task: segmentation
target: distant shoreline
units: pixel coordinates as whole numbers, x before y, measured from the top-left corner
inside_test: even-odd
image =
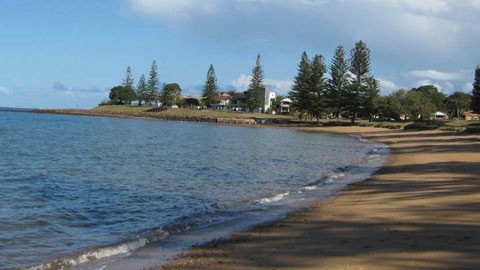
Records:
[[[254,126],[261,125],[273,127],[273,126],[280,127],[290,127],[317,126],[317,124],[313,123],[294,122],[289,119],[275,118],[276,117],[267,118],[259,116],[260,117],[255,117],[245,116],[241,114],[235,115],[227,115],[227,117],[220,116],[210,116],[189,114],[175,115],[164,114],[157,112],[113,111],[100,111],[76,109],[35,109],[28,111],[33,113],[48,114],[76,115],[81,116],[113,117],[118,118],[154,119],[155,120],[183,121],[194,122],[220,124],[225,125],[248,126]]]
[[[125,107],[115,110],[102,110],[98,108],[88,110],[82,109],[36,109],[29,111],[33,113],[87,116],[142,119],[193,122],[237,126],[261,127],[280,128],[328,127],[333,126],[347,126],[351,127],[360,126],[366,126],[379,128],[398,129],[403,129],[404,123],[379,122],[363,123],[358,122],[351,124],[349,120],[345,121],[328,120],[328,122],[306,121],[300,120],[290,116],[253,113],[240,113],[219,111],[205,110],[178,109],[158,110],[156,108],[146,107],[152,109],[141,111],[135,109],[139,107],[132,107],[132,110],[125,109]]]
[[[0,107],[0,113],[1,111],[6,112],[28,112],[26,113],[32,112],[37,109],[23,108],[16,108],[4,107]]]

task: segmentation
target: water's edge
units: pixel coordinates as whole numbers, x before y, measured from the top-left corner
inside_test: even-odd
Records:
[[[148,239],[141,239],[126,244],[126,246],[135,247],[127,252],[124,245],[111,248],[102,249],[92,254],[107,255],[104,259],[87,261],[86,263],[78,264],[74,265],[71,269],[79,270],[96,269],[106,270],[111,269],[120,270],[141,269],[160,268],[165,265],[170,261],[184,256],[188,256],[188,251],[193,248],[214,247],[218,243],[235,242],[235,235],[241,232],[251,231],[266,226],[271,226],[286,219],[291,215],[295,215],[301,212],[306,211],[335,197],[341,194],[341,192],[360,182],[366,181],[382,167],[387,162],[390,151],[387,145],[375,142],[371,142],[360,136],[352,134],[344,134],[342,135],[354,137],[358,140],[368,141],[375,144],[375,152],[383,156],[381,164],[377,166],[366,175],[364,171],[356,173],[362,174],[362,178],[357,178],[353,175],[348,175],[348,168],[340,168],[339,171],[346,173],[351,179],[347,181],[348,183],[342,186],[338,186],[325,192],[321,197],[317,197],[309,203],[296,208],[292,210],[284,211],[279,210],[279,214],[274,218],[262,218],[262,216],[256,216],[257,219],[249,223],[243,220],[241,224],[236,223],[236,220],[190,231],[180,232],[181,234],[160,232],[165,238],[159,238],[152,241]],[[279,194],[275,197],[261,199],[269,202],[283,199],[284,196],[288,196],[290,194]],[[315,188],[312,186],[306,186],[298,190],[308,191]],[[329,176],[333,178],[344,177],[345,173]],[[89,256],[82,255],[81,258],[85,258]],[[42,270],[46,268],[31,268]],[[115,253],[113,250],[122,252]],[[378,151],[380,146],[380,154]]]
[[[325,179],[300,188],[297,193],[309,192],[318,189],[318,185],[322,185],[325,190],[307,204],[302,204],[286,211],[280,205],[278,209],[272,208],[272,211],[278,211],[274,218],[261,216],[254,213],[247,213],[249,217],[236,217],[230,221],[192,230],[180,223],[178,227],[164,228],[117,245],[91,248],[77,256],[59,259],[52,262],[28,268],[34,270],[49,269],[141,269],[160,266],[194,246],[209,246],[218,241],[229,241],[235,232],[246,231],[277,222],[294,213],[306,210],[315,205],[333,197],[353,184],[367,179],[386,163],[390,149],[385,145],[371,141],[373,151],[365,158],[367,166],[370,159],[381,159],[373,167],[351,168],[338,168],[337,172],[326,177],[341,179],[341,184],[330,187],[324,186]],[[259,199],[258,202],[267,204],[281,201],[290,196],[288,192],[271,197]],[[191,118],[173,119],[152,117],[158,119],[180,121],[205,122],[223,125],[224,123],[209,119],[200,121]],[[272,127],[293,128],[299,125],[277,125],[270,123],[258,123],[258,127]],[[87,115],[88,116],[131,118],[138,118],[142,116],[108,115]],[[65,113],[55,112],[55,114],[80,115],[84,116],[87,114]],[[351,136],[359,140],[368,141],[359,136],[344,134],[346,136]],[[237,219],[243,219],[250,218],[250,222],[243,221],[239,224]],[[187,237],[189,241],[184,241]],[[342,134],[334,134],[341,136]]]

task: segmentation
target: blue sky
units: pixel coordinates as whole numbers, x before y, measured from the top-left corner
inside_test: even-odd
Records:
[[[371,50],[372,74],[381,81],[383,95],[401,88],[408,89],[426,84],[433,84],[446,94],[456,91],[471,91],[475,65],[480,64],[480,0],[231,0],[108,0],[96,1],[74,0],[5,0],[0,2],[0,107],[71,108],[91,108],[107,97],[110,88],[121,83],[128,65],[137,81],[142,73],[147,75],[152,61],[157,60],[160,82],[178,82],[184,94],[199,94],[210,64],[214,65],[220,89],[245,90],[258,53],[262,56],[266,84],[280,95],[289,91],[302,52],[306,51],[309,55],[322,54],[329,66],[335,48],[340,44],[350,51],[356,41],[363,39]]]

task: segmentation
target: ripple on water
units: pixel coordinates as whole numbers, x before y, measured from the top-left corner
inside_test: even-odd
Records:
[[[372,171],[383,155],[381,151],[371,151],[377,146],[353,137],[274,129],[261,129],[156,121],[51,115],[0,113],[0,157],[0,248],[0,268],[26,267],[50,262],[63,263],[79,263],[90,259],[125,253],[156,242],[166,243],[180,234],[185,242],[193,236],[196,230],[216,231],[219,227],[232,229],[281,216],[287,211],[326,195],[355,179],[363,179]]]

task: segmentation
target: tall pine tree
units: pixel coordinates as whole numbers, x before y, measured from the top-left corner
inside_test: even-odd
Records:
[[[208,70],[206,79],[202,95],[203,100],[203,104],[209,108],[211,107],[211,105],[216,103],[218,94],[217,91],[217,81],[214,68],[211,64]]]
[[[363,41],[358,41],[353,48],[350,53],[351,54],[349,71],[353,74],[353,80],[349,87],[347,87],[346,95],[346,99],[344,100],[344,104],[349,111],[351,116],[351,121],[353,124],[357,115],[363,105],[368,90],[367,83],[367,78],[369,77],[370,67],[370,51],[366,45]]]
[[[148,97],[148,90],[145,79],[145,76],[142,74],[137,84],[137,97],[139,101],[139,106],[142,106],[142,101],[146,101]]]
[[[471,109],[476,113],[480,113],[480,67],[478,64],[475,70],[475,76],[473,85],[472,94]]]
[[[312,72],[311,79],[311,104],[310,113],[319,121],[320,118],[326,107],[327,97],[327,92],[328,88],[325,76],[326,70],[326,66],[323,59],[323,55],[315,55],[312,61],[311,68]]]
[[[365,78],[365,90],[364,94],[362,107],[364,115],[368,116],[369,119],[369,123],[371,121],[373,116],[378,112],[377,99],[379,97],[380,87],[380,82],[373,77],[369,76]]]
[[[295,78],[289,95],[292,100],[292,108],[300,114],[301,120],[305,114],[310,111],[312,106],[310,90],[311,88],[312,69],[310,61],[306,52],[303,52],[300,62],[298,66],[298,73]]]
[[[159,84],[158,78],[157,65],[155,59],[152,63],[151,68],[149,74],[149,78],[147,83],[148,95],[149,105],[152,106],[152,102],[157,98],[158,94],[158,82]]]
[[[256,64],[252,70],[252,76],[247,93],[246,107],[251,111],[254,111],[255,109],[259,109],[263,110],[265,102],[265,87],[263,84],[264,77],[261,62],[260,53],[257,56]]]
[[[134,80],[132,76],[131,69],[128,65],[126,72],[124,80],[123,78],[122,86],[125,87],[126,90],[128,94],[128,103],[131,104],[131,101],[135,100],[136,96],[135,90],[134,87]]]
[[[349,67],[348,62],[345,56],[345,52],[343,46],[338,46],[335,51],[335,53],[330,66],[331,79],[329,81],[329,91],[328,96],[329,104],[333,111],[333,113],[336,117],[338,122],[343,105],[343,101],[345,96],[345,92],[350,82]]]

